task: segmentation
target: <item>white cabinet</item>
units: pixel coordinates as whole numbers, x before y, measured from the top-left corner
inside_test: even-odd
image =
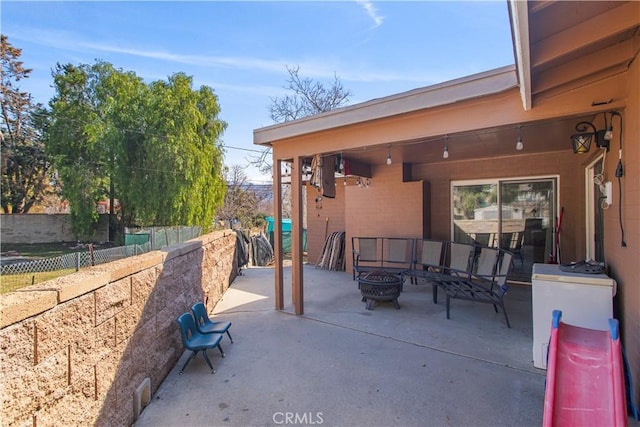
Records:
[[[603,274],[582,274],[565,272],[561,271],[558,264],[534,264],[532,272],[533,350],[534,367],[546,369],[546,359],[552,319],[552,310],[562,310],[562,322],[571,325],[600,330],[608,330],[608,319],[613,318],[613,298],[616,292],[616,281]]]

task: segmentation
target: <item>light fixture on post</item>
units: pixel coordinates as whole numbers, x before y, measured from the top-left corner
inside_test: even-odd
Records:
[[[574,127],[579,132],[572,135],[571,139],[573,151],[576,154],[582,154],[587,153],[590,149],[591,143],[594,136],[598,132],[593,124],[589,122],[584,121],[579,123]],[[589,132],[589,128],[593,129]]]
[[[392,160],[390,151],[391,145],[388,145],[388,156],[386,160],[386,164],[389,165],[393,164],[392,163]]]
[[[442,154],[443,159],[448,159],[449,155],[448,148],[448,135],[445,135],[445,141],[443,155]]]
[[[523,148],[523,143],[521,133],[521,125],[518,125],[517,128],[518,138],[517,136],[516,149],[517,151],[521,151]]]

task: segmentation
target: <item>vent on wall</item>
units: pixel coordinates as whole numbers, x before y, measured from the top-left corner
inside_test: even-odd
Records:
[[[145,378],[137,388],[134,393],[133,397],[134,415],[134,420],[138,418],[144,408],[150,403],[151,397],[150,378]]]

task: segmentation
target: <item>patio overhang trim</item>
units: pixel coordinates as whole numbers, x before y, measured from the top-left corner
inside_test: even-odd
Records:
[[[275,141],[321,131],[370,121],[441,106],[503,92],[518,86],[515,65],[507,66],[438,84],[364,102],[296,120],[261,128],[254,130],[254,144],[269,146]]]
[[[532,107],[532,93],[531,70],[529,30],[528,2],[519,0],[509,0],[509,12],[510,16],[516,66],[520,90],[520,94],[524,110],[529,111]]]

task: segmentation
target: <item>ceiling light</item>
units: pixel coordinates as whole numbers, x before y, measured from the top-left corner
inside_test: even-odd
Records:
[[[449,155],[448,148],[447,139],[448,141],[448,136],[445,136],[445,141],[443,155],[443,159],[448,159]]]
[[[393,164],[392,163],[392,160],[390,151],[391,145],[388,145],[388,156],[386,160],[386,164],[389,165]]]
[[[613,115],[610,119],[611,121],[610,123],[607,119],[607,114],[605,111],[604,115],[605,123],[605,131],[603,137],[603,139],[607,141],[611,141],[613,138],[613,126],[612,128]]]
[[[521,151],[523,148],[523,143],[521,133],[521,126],[519,125],[518,124],[517,129],[518,135],[516,145],[516,149],[517,151]]]

